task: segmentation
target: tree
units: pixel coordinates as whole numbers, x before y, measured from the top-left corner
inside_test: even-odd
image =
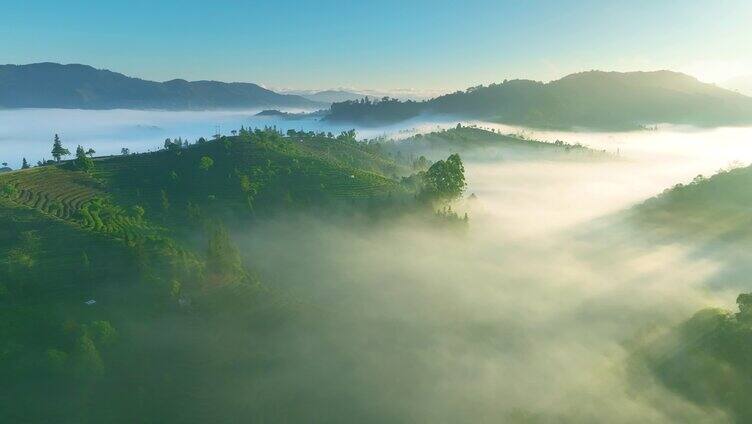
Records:
[[[422,171],[426,170],[430,167],[430,163],[425,156],[421,155],[420,157],[413,162],[412,166],[414,170],[418,171]]]
[[[68,360],[68,354],[63,351],[55,349],[48,349],[46,352],[46,359],[47,365],[52,372],[56,374],[63,374],[66,370],[66,363]]]
[[[212,158],[208,156],[204,156],[200,159],[199,168],[200,169],[204,171],[208,171],[214,164],[214,162]]]
[[[88,329],[92,339],[96,344],[102,347],[109,347],[117,340],[117,332],[113,326],[107,321],[100,320],[98,321],[93,321]]]
[[[209,238],[206,262],[206,269],[212,281],[220,283],[225,282],[235,281],[244,276],[240,254],[237,248],[231,241],[228,233],[225,227],[220,223],[213,228]]]
[[[742,293],[737,298],[737,303],[739,310],[739,316],[740,318],[752,320],[752,293]]]
[[[76,343],[74,355],[74,369],[79,377],[86,378],[100,376],[104,370],[104,365],[98,350],[86,331],[78,339]]]
[[[121,148],[121,154],[125,156],[129,155],[130,153],[130,152],[129,148]]]
[[[55,134],[53,144],[53,148],[51,152],[56,161],[60,163],[61,157],[70,155],[70,151],[62,146],[62,144],[58,134]]]
[[[8,163],[7,162],[3,162],[2,165],[3,167],[7,167],[8,165]]]
[[[96,152],[93,148],[89,148],[86,152],[86,153],[89,157],[93,157],[93,156]]]
[[[76,158],[74,162],[75,169],[81,170],[85,172],[89,172],[94,166],[94,162],[91,158],[87,156],[86,152],[83,147],[79,145],[76,150]]]
[[[29,169],[30,167],[30,166],[27,161],[26,158],[23,158],[22,165],[22,169]]]
[[[166,191],[165,190],[161,190],[161,203],[162,209],[165,213],[169,212],[170,206],[170,204],[168,196]]]
[[[423,182],[424,186],[421,195],[424,199],[431,201],[451,201],[456,199],[462,195],[466,186],[464,174],[464,166],[458,154],[452,154],[445,160],[440,160],[433,164],[423,176]]]

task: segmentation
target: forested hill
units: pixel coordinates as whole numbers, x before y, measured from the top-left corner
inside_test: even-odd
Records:
[[[216,386],[237,378],[251,385],[252,392],[265,393],[267,368],[285,360],[285,352],[272,349],[273,343],[262,337],[290,324],[298,314],[318,314],[248,270],[254,259],[244,260],[229,234],[252,234],[255,223],[302,213],[330,218],[379,219],[377,215],[390,210],[396,214],[418,207],[414,194],[397,179],[405,169],[371,147],[355,141],[353,131],[338,136],[291,131],[283,135],[272,129],[249,131],[242,128],[237,136],[198,141],[191,146],[181,140],[169,140],[160,152],[99,158],[77,155],[77,159],[0,174],[0,394],[0,422],[194,422],[228,422],[250,413],[245,402],[240,406],[230,397],[216,397]],[[279,422],[285,411],[253,399],[253,417],[272,417],[262,421]],[[241,371],[227,363],[246,364]],[[133,385],[133,374],[140,375],[138,386]]]
[[[38,63],[26,65],[0,65],[0,108],[21,108],[144,109],[193,110],[228,108],[258,108],[281,107],[314,108],[324,105],[299,96],[279,94],[251,83],[228,83],[213,81],[189,81],[178,79],[165,82],[158,82],[129,77],[112,71],[96,69],[90,66],[75,64]]]
[[[752,422],[752,356],[752,289],[749,277],[752,270],[752,221],[748,212],[752,206],[752,167],[722,170],[710,178],[698,176],[691,182],[677,185],[629,211],[633,222],[649,237],[652,246],[662,243],[689,248],[691,257],[714,263],[717,268],[709,277],[706,283],[730,301],[736,298],[737,309],[709,308],[702,310],[673,328],[648,332],[638,344],[634,358],[637,364],[644,365],[665,387],[703,408],[718,408],[727,414],[731,422],[745,423]]]
[[[669,71],[619,73],[615,72],[590,71],[570,75],[555,81],[544,83],[527,80],[513,80],[487,86],[479,86],[422,102],[402,102],[392,99],[352,101],[332,104],[328,120],[376,125],[398,122],[425,114],[436,114],[536,127],[565,129],[579,127],[614,130],[626,130],[661,123],[713,126],[745,124],[752,124],[752,98],[709,84],[703,83],[688,75]]]
[[[640,224],[650,226],[654,234],[662,234],[668,237],[676,235],[696,240],[720,243],[737,242],[752,244],[752,220],[747,212],[752,206],[752,193],[749,189],[752,184],[752,166],[721,171],[709,178],[699,175],[692,182],[676,185],[662,194],[639,205],[633,210],[634,216]]]
[[[440,130],[425,134],[417,134],[404,140],[388,140],[380,143],[386,151],[399,160],[417,161],[422,157],[429,160],[437,160],[454,153],[460,153],[463,158],[478,161],[519,160],[574,160],[597,159],[614,159],[603,151],[594,150],[580,144],[569,144],[560,140],[549,142],[527,138],[521,134],[505,134],[496,130],[458,124],[456,127]]]

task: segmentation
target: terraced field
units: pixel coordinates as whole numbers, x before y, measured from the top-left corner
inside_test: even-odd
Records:
[[[18,204],[30,207],[49,215],[66,220],[71,218],[86,203],[104,194],[99,183],[83,172],[73,172],[56,167],[48,166],[9,173],[0,176],[0,185],[6,198]]]
[[[54,217],[29,207],[19,205],[6,199],[0,199],[0,266],[0,284],[12,281],[23,281],[14,289],[14,285],[4,287],[13,295],[33,299],[33,303],[42,303],[53,297],[59,301],[72,298],[80,302],[96,296],[96,287],[107,283],[120,281],[128,277],[117,271],[130,267],[131,259],[125,245],[105,236],[82,230],[78,225]],[[0,294],[0,305],[3,300]]]
[[[89,173],[68,169],[65,165],[39,167],[0,175],[0,197],[18,206],[29,207],[50,218],[62,220],[88,230],[129,242],[169,235],[171,229],[178,230],[197,210],[205,217],[225,217],[229,214],[246,214],[251,204],[254,211],[267,211],[271,213],[279,208],[302,207],[334,201],[358,202],[370,199],[409,195],[393,176],[387,178],[386,173],[405,172],[392,161],[363,145],[325,137],[285,138],[275,133],[266,132],[248,137],[232,137],[187,148],[144,154],[112,157],[97,159],[93,170]],[[213,165],[208,169],[200,170],[199,163],[205,157],[211,158]]]
[[[83,172],[69,170],[55,166],[48,166],[9,173],[0,176],[0,195],[12,204],[31,208],[49,217],[73,223],[92,231],[106,234],[129,241],[143,237],[158,230],[144,223],[139,217],[128,213],[118,206],[111,203],[105,186],[98,180]]]

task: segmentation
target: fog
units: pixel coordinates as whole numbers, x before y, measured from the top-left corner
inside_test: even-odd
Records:
[[[443,231],[407,217],[400,221],[365,226],[344,221],[291,216],[263,224],[237,238],[248,262],[268,284],[325,311],[313,324],[307,322],[305,335],[290,336],[282,349],[292,355],[281,374],[267,381],[283,393],[291,387],[321,396],[317,416],[337,421],[346,410],[364,421],[430,422],[722,422],[728,419],[721,411],[698,407],[661,387],[631,359],[632,349],[647,334],[657,334],[706,306],[730,306],[737,293],[710,287],[708,281],[724,267],[710,258],[690,256],[693,247],[676,244],[651,246],[640,229],[612,219],[604,228],[601,221],[677,183],[750,159],[749,129],[697,130],[665,127],[659,131],[621,134],[528,132],[532,138],[578,142],[617,153],[618,157],[604,161],[519,161],[466,163],[469,188],[479,199],[461,202],[456,208],[471,215],[468,232]],[[335,402],[346,398],[348,406],[338,409]],[[521,129],[502,127],[515,133]]]
[[[165,138],[182,138],[194,141],[200,137],[209,138],[218,131],[222,134],[229,135],[231,130],[238,130],[240,126],[253,127],[275,126],[282,131],[290,129],[313,131],[329,131],[338,132],[349,129],[349,126],[332,125],[313,119],[290,120],[273,117],[255,117],[260,110],[237,111],[180,111],[98,110],[55,109],[22,109],[0,110],[0,162],[6,162],[13,168],[19,168],[24,157],[33,164],[42,159],[51,159],[51,150],[54,134],[59,134],[65,146],[73,153],[77,145],[95,148],[98,156],[120,154],[122,148],[128,148],[132,153],[152,151],[163,147]],[[363,129],[359,135],[366,137],[381,134],[381,129]]]
[[[233,232],[246,261],[266,285],[317,311],[314,321],[308,313],[289,330],[264,340],[244,333],[238,322],[227,328],[234,348],[285,353],[259,378],[222,364],[211,394],[234,406],[252,403],[272,416],[323,422],[596,422],[718,422],[727,419],[720,411],[698,408],[664,389],[630,360],[631,347],[643,335],[681,321],[703,306],[731,304],[731,293],[711,288],[706,282],[723,267],[709,258],[689,257],[691,246],[646,244],[640,229],[617,221],[602,229],[602,220],[697,174],[709,175],[735,162],[752,162],[752,129],[726,128],[710,130],[670,127],[631,133],[563,132],[537,131],[479,122],[470,123],[542,140],[576,142],[613,153],[613,159],[600,161],[533,160],[467,163],[468,194],[476,193],[477,201],[462,200],[456,208],[471,215],[467,231],[442,230],[411,217],[377,224],[307,215],[285,216]],[[0,156],[15,166],[23,155],[33,161],[47,156],[53,132],[60,133],[66,144],[92,146],[101,154],[117,153],[122,146],[138,152],[159,148],[165,137],[195,138],[213,133],[215,124],[225,133],[242,125],[329,131],[345,129],[312,120],[290,121],[253,118],[253,112],[23,111],[0,111]],[[398,137],[454,124],[445,120],[415,121],[402,125],[358,131],[361,138],[386,134]],[[199,354],[218,356],[223,348],[212,346]],[[201,333],[184,336],[197,342]]]

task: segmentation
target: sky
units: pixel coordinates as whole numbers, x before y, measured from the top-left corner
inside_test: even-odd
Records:
[[[117,1],[0,0],[0,63],[21,64],[39,62],[82,63],[160,82],[174,78],[253,82],[275,89],[323,89],[341,87],[367,89],[411,89],[421,92],[443,92],[514,78],[548,81],[575,72],[593,69],[622,71],[668,69],[689,73],[707,82],[717,82],[752,73],[752,2],[748,0],[620,1],[479,1],[406,0],[352,1],[321,0],[315,1],[210,1]]]

